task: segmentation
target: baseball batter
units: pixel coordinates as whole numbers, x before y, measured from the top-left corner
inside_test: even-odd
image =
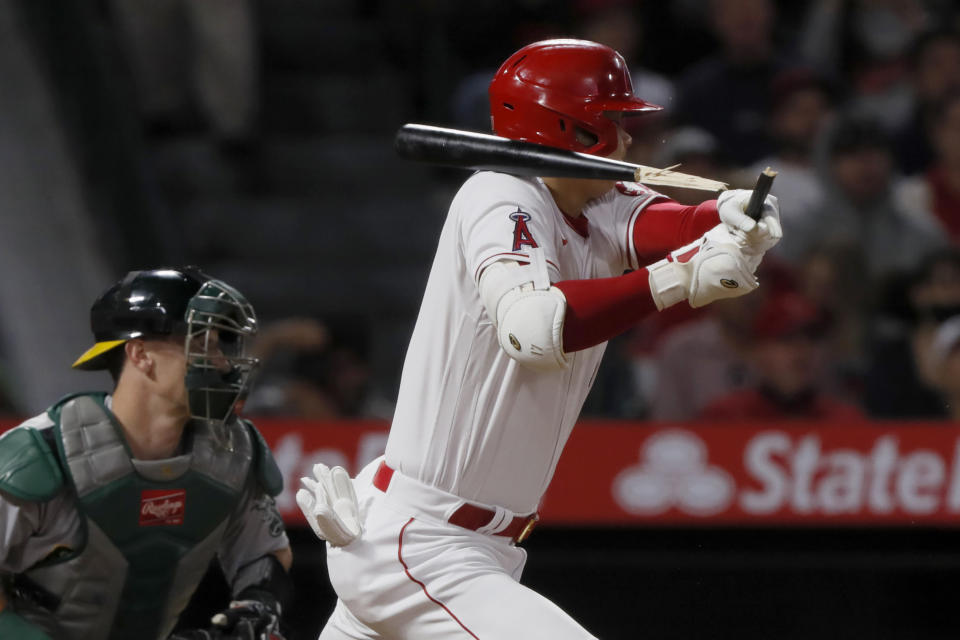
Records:
[[[114,393],[85,393],[68,396],[0,438],[0,632],[3,640],[86,640],[167,638],[215,555],[232,587],[234,602],[205,629],[187,630],[174,636],[183,640],[279,640],[279,602],[290,589],[287,573],[292,555],[273,497],[281,490],[282,478],[268,448],[252,425],[235,417],[233,406],[244,395],[255,360],[244,355],[243,342],[257,330],[253,309],[237,290],[192,268],[130,272],[93,303],[90,320],[97,342],[73,364],[80,369],[109,369],[116,382]]]
[[[481,171],[469,178],[454,198],[441,237],[403,369],[399,398],[384,458],[365,468],[355,481],[360,511],[354,523],[349,488],[341,485],[331,496],[329,471],[319,468],[317,481],[307,480],[297,499],[318,532],[332,543],[327,557],[330,577],[339,599],[320,639],[583,639],[593,637],[559,607],[518,583],[527,554],[519,545],[537,522],[537,509],[596,374],[607,341],[650,313],[685,300],[697,307],[756,289],[754,272],[762,255],[781,237],[776,200],[768,198],[759,224],[742,213],[751,192],[734,191],[696,206],[682,206],[640,185],[576,179],[528,179]],[[621,125],[622,115],[659,109],[634,96],[624,59],[609,47],[579,40],[552,40],[527,45],[504,63],[489,86],[493,128],[501,136],[622,159],[631,141]]]

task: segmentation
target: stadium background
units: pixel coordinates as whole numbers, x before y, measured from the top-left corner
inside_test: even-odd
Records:
[[[640,96],[666,102],[666,117],[637,126],[634,160],[665,166],[670,157],[747,186],[758,162],[795,153],[772,134],[774,109],[799,86],[823,86],[832,120],[853,111],[875,123],[885,140],[871,146],[862,129],[834,150],[886,149],[894,169],[883,188],[904,195],[943,164],[925,119],[946,111],[960,84],[960,59],[946,54],[934,71],[944,86],[926,114],[916,51],[932,29],[957,42],[958,12],[947,0],[821,0],[813,2],[545,0],[446,3],[427,0],[270,0],[203,3],[171,0],[0,0],[0,430],[69,391],[107,386],[107,379],[70,371],[68,365],[88,344],[87,309],[99,290],[130,268],[196,263],[247,293],[276,344],[259,345],[269,357],[254,404],[291,483],[315,456],[356,468],[381,446],[404,354],[447,203],[465,174],[401,162],[392,154],[391,137],[409,120],[484,129],[484,85],[500,60],[525,42],[557,35],[607,37],[625,44]],[[836,303],[834,325],[855,327],[824,371],[827,392],[863,410],[865,420],[700,422],[695,416],[660,421],[648,380],[670,329],[699,320],[681,316],[615,341],[544,508],[544,522],[525,545],[531,555],[524,578],[602,638],[954,638],[960,628],[954,586],[960,577],[958,443],[949,384],[931,386],[884,354],[891,325],[915,338],[910,294],[924,251],[886,246],[903,261],[863,266],[869,254],[834,264],[854,266],[820,283],[855,308]],[[726,46],[710,18],[725,7],[741,18],[740,27],[770,45],[759,73],[731,100],[690,107],[696,89],[718,80]],[[298,596],[290,613],[295,638],[314,638],[334,600],[324,570],[324,550],[290,512]],[[696,460],[714,474],[692,503],[681,500],[670,470],[643,475],[653,443],[665,441],[667,462]],[[743,494],[767,486],[773,464],[795,493],[759,514],[743,508]],[[943,236],[930,252],[955,247],[960,209],[935,205]],[[189,616],[201,621],[224,591],[213,570]],[[782,272],[770,273],[764,283],[806,282],[803,257],[784,254]],[[893,502],[870,501],[871,483],[889,446],[897,449],[882,488]],[[763,475],[747,454],[761,437],[782,438]],[[795,319],[775,306],[764,322],[749,324],[770,338]],[[829,236],[831,230],[793,211],[797,232]],[[840,506],[798,498],[803,472],[815,496],[832,494]],[[805,473],[792,456],[803,450],[813,456]],[[923,200],[898,199],[900,208],[921,207]],[[831,213],[829,197],[809,208]],[[937,353],[942,360],[953,352],[956,338]],[[926,155],[912,143],[927,137]]]

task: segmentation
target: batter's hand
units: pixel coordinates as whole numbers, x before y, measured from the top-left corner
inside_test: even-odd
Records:
[[[720,299],[742,296],[760,286],[754,275],[750,260],[736,243],[731,233],[722,224],[716,226],[698,240],[672,252],[664,259],[648,266],[650,290],[657,308],[661,310],[686,299],[693,308],[701,307]]]
[[[719,217],[745,254],[756,257],[757,264],[764,253],[777,244],[783,235],[780,219],[778,199],[774,196],[768,194],[763,205],[759,221],[755,221],[744,213],[752,193],[750,190],[737,189],[721,193],[717,201]],[[752,265],[755,271],[756,266]]]
[[[319,463],[314,465],[313,472],[315,478],[303,477],[300,482],[305,486],[296,493],[296,501],[314,532],[320,538],[326,540],[334,547],[346,546],[355,540],[362,532],[359,517],[359,507],[352,480],[346,470],[339,466],[331,468]]]

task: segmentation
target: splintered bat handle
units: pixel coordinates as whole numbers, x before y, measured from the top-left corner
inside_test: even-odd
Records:
[[[768,167],[761,172],[753,191],[745,212],[750,217],[755,220],[759,220],[764,201],[769,192],[777,172]]]

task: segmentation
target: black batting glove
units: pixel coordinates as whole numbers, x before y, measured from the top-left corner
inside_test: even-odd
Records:
[[[286,640],[280,629],[280,605],[265,593],[266,597],[261,600],[246,599],[231,602],[229,608],[215,615],[211,620],[215,635],[215,640]]]

